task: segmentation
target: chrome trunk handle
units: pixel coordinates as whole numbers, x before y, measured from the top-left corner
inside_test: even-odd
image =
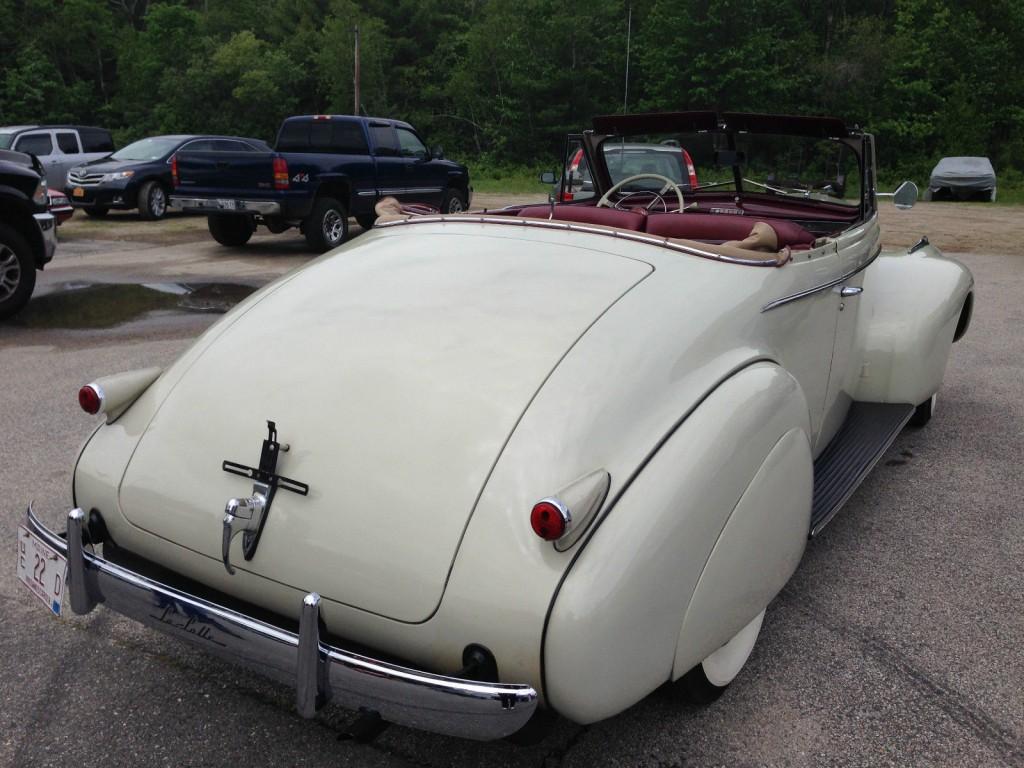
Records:
[[[245,498],[233,498],[226,503],[223,521],[222,544],[222,557],[224,565],[228,573],[233,575],[235,571],[230,562],[230,548],[233,538],[239,533],[244,533],[246,538],[250,538],[258,531],[261,526],[266,509],[268,496],[270,489],[265,483],[254,483],[252,496]]]
[[[856,296],[863,292],[863,288],[855,286],[836,286],[835,290],[840,296],[845,298],[849,297]]]

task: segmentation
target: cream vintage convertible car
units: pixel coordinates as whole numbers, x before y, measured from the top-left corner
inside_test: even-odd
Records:
[[[822,530],[907,422],[922,424],[930,418],[952,345],[970,324],[973,283],[970,271],[923,240],[910,249],[882,250],[872,137],[832,119],[695,112],[604,117],[567,144],[566,159],[582,151],[595,187],[591,199],[457,215],[385,216],[372,231],[262,289],[219,321],[170,367],[109,376],[81,389],[84,409],[106,415],[77,459],[67,534],[47,530],[30,508],[21,542],[27,582],[39,557],[67,558],[66,593],[75,614],[103,606],[295,686],[299,713],[310,718],[328,701],[413,727],[478,739],[512,735],[543,709],[586,724],[621,712],[669,680],[698,702],[714,699],[738,674],[754,646],[766,608],[794,572],[808,539]],[[685,194],[668,179],[641,168],[623,178],[605,163],[609,142],[662,143],[687,149],[702,184]],[[35,588],[59,612],[62,584],[39,578]],[[917,190],[904,186],[895,202],[911,205]]]

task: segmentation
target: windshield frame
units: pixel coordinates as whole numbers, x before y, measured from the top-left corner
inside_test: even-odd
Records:
[[[865,220],[874,209],[874,169],[869,167],[873,157],[870,147],[870,135],[845,128],[840,121],[830,118],[791,117],[768,115],[722,114],[712,120],[713,112],[690,113],[620,115],[595,118],[595,126],[616,132],[602,133],[595,130],[583,131],[581,143],[592,175],[595,197],[600,198],[614,183],[605,162],[604,145],[606,141],[637,142],[636,135],[644,131],[648,133],[688,133],[721,135],[724,146],[735,149],[743,136],[790,137],[805,139],[825,139],[846,145],[853,153],[858,165],[860,194],[857,203],[833,201],[822,195],[780,194],[745,183],[740,165],[733,165],[733,178],[721,186],[695,190],[685,193],[688,199],[732,197],[737,205],[745,200],[776,203],[788,201],[801,206],[810,206],[857,215],[857,221]]]

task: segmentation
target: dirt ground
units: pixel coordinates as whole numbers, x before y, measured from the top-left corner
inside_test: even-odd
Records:
[[[883,242],[887,247],[908,246],[918,241],[922,235],[927,235],[932,243],[945,251],[963,253],[989,253],[1024,254],[1024,208],[978,203],[935,202],[918,204],[910,211],[898,211],[890,202],[883,200],[880,204]],[[135,212],[113,212],[104,220],[91,219],[78,211],[73,218],[60,227],[59,236],[62,241],[100,240],[136,242],[169,245],[209,240],[205,217],[172,213],[162,222],[141,221]],[[546,202],[546,195],[542,192],[534,195],[475,194],[473,201],[474,210],[532,203]],[[294,232],[281,237],[296,237]]]

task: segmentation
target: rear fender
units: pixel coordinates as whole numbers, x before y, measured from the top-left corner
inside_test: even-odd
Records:
[[[581,724],[601,720],[631,705],[674,676],[684,618],[698,585],[721,589],[728,616],[709,618],[706,643],[724,644],[737,629],[761,611],[795,569],[806,540],[810,514],[811,484],[810,426],[806,400],[796,380],[776,364],[760,362],[746,368],[717,387],[673,433],[616,500],[566,576],[554,600],[546,630],[543,653],[546,696],[552,707]],[[753,534],[764,537],[743,551],[749,562],[735,563],[737,545],[722,546],[719,558],[717,542]],[[723,580],[701,579],[714,550],[714,573],[737,569]],[[747,570],[767,580],[750,591]],[[694,618],[707,615],[703,588]],[[757,496],[764,491],[773,494],[762,510]],[[742,512],[743,522],[732,523],[734,509]]]
[[[338,200],[350,211],[352,206],[351,195],[351,186],[349,180],[343,176],[325,174],[320,176],[316,194],[317,198],[329,197]]]
[[[940,388],[952,342],[966,332],[973,303],[973,275],[960,261],[945,256],[933,246],[927,245],[911,253],[882,254],[865,272],[859,310],[856,348],[860,354],[859,365],[851,366],[848,390],[855,401],[920,404]]]

